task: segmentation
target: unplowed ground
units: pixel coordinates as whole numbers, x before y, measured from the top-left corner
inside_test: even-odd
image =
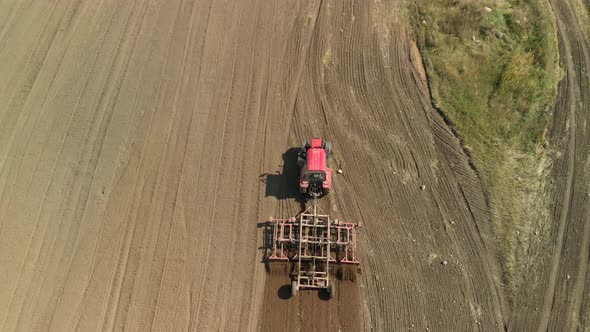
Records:
[[[547,226],[547,237],[542,237],[533,243],[531,255],[540,259],[531,260],[527,269],[528,273],[524,278],[524,285],[517,295],[510,321],[512,330],[565,331],[590,331],[590,275],[588,267],[590,260],[590,164],[588,149],[590,142],[590,130],[587,125],[590,115],[590,22],[588,18],[588,2],[552,0],[551,4],[557,20],[560,60],[565,75],[559,86],[559,96],[553,109],[549,136],[551,144],[558,152],[547,188],[546,201],[552,212],[552,224]]]
[[[420,58],[409,30],[402,1],[266,1],[176,0],[28,1],[0,0],[0,330],[184,330],[360,330],[398,331],[409,328],[437,331],[503,330],[506,314],[500,289],[494,248],[489,245],[490,223],[485,195],[458,142],[431,105]],[[338,282],[335,299],[326,301],[313,292],[303,292],[295,299],[284,299],[281,287],[289,283],[288,274],[266,274],[263,262],[263,228],[256,227],[270,217],[294,216],[301,208],[295,197],[288,150],[315,134],[332,140],[336,151],[330,165],[345,172],[335,176],[334,193],[322,203],[334,217],[363,223],[359,239],[362,272],[355,282]]]

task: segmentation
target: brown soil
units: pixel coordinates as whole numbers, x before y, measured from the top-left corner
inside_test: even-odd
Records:
[[[488,208],[482,187],[451,131],[430,104],[427,87],[401,2],[374,1],[263,1],[174,0],[96,1],[0,1],[0,321],[0,330],[213,330],[405,330],[503,330],[506,315],[491,236]],[[266,273],[263,262],[263,227],[255,227],[270,216],[287,217],[300,212],[288,150],[313,135],[322,135],[334,142],[333,167],[345,170],[334,178],[335,191],[321,201],[334,217],[362,223],[359,240],[362,273],[354,280],[337,281],[335,298],[328,301],[315,292],[304,291],[294,299],[282,299],[289,278],[287,273]],[[569,233],[585,244],[589,223],[581,221],[579,234],[567,227],[562,256],[566,258]],[[559,273],[555,299],[565,299],[569,292]],[[586,267],[572,275],[577,290],[584,287]],[[576,150],[585,145],[585,126],[576,129]],[[574,66],[589,56],[572,46]],[[587,298],[578,298],[570,310],[588,308]],[[582,80],[581,73],[569,86]],[[587,244],[580,256],[587,257]]]

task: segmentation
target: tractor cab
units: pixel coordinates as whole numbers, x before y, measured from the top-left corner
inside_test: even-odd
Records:
[[[320,138],[313,138],[311,143],[304,141],[298,156],[298,164],[301,168],[300,175],[300,192],[309,197],[321,197],[328,193],[332,186],[331,175],[331,171],[327,166],[327,158],[329,158],[331,151],[331,146],[330,142],[325,142]]]

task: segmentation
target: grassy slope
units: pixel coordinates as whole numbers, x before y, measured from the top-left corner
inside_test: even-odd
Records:
[[[558,64],[558,54],[555,22],[547,0],[416,0],[412,17],[426,65],[434,100],[454,124],[489,191],[495,231],[501,251],[505,282],[511,287],[517,287],[521,268],[524,263],[521,253],[527,250],[529,236],[537,232],[531,228],[538,219],[544,219],[544,211],[535,207],[542,184],[548,158],[544,146],[549,107],[555,99],[557,84],[561,76]]]

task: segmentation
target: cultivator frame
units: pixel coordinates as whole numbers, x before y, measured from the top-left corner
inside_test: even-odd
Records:
[[[294,262],[292,290],[293,294],[300,289],[327,289],[331,296],[330,269],[330,263],[359,264],[356,254],[356,230],[358,223],[344,222],[331,218],[321,210],[314,199],[312,205],[297,217],[293,217],[286,219],[278,219],[270,218],[269,222],[273,225],[272,254],[268,257],[269,261],[290,261]]]

